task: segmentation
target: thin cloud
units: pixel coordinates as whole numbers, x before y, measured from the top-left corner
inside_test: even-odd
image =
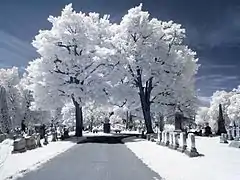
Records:
[[[229,65],[222,65],[218,64],[220,65],[202,65],[201,68],[208,69],[223,69],[236,68],[237,66],[236,65],[232,65],[228,64]]]
[[[0,60],[0,66],[3,67],[10,67],[14,65],[17,66],[26,66],[28,62],[38,56],[35,49],[33,48],[31,44],[23,41],[5,32],[0,30],[0,55],[1,53]]]

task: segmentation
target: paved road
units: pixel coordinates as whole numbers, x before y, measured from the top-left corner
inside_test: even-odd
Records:
[[[85,143],[83,144],[79,144],[64,153],[61,154],[44,165],[39,169],[35,171],[30,172],[23,177],[17,180],[159,180],[162,178],[150,169],[145,165],[123,144],[115,144],[93,143]]]

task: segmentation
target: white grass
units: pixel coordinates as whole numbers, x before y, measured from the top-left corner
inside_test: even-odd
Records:
[[[210,138],[200,137],[196,137],[196,146],[198,151],[204,155],[203,157],[191,158],[177,151],[169,149],[170,148],[160,146],[155,143],[143,140],[136,141],[132,140],[126,143],[127,147],[135,153],[138,158],[139,158],[152,169],[159,174],[159,175],[167,180],[232,180],[240,180],[240,173],[239,169],[240,165],[240,149],[228,147],[228,145],[219,143],[219,137]]]
[[[75,143],[70,141],[63,141],[51,142],[46,146],[39,148],[27,151],[25,153],[21,153],[13,154],[10,152],[14,149],[12,145],[13,141],[11,140],[6,140],[0,144],[0,180],[11,179],[15,179],[27,172],[31,171],[36,169],[41,165],[54,157],[70,148],[75,145]]]

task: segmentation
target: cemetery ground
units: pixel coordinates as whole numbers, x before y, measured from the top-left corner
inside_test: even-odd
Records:
[[[240,164],[240,149],[236,148],[232,148],[227,144],[220,143],[219,137],[196,137],[196,147],[199,153],[205,156],[191,158],[182,153],[146,140],[134,137],[130,137],[123,140],[124,144],[117,141],[109,144],[101,137],[115,138],[109,135],[107,136],[102,133],[99,133],[101,140],[97,143],[92,142],[76,144],[76,141],[63,141],[51,142],[46,146],[25,152],[25,153],[14,154],[8,153],[3,156],[4,149],[8,152],[12,148],[9,140],[5,140],[0,146],[1,157],[0,172],[0,179],[5,180],[8,176],[8,179],[30,180],[55,179],[61,180],[70,179],[77,179],[98,180],[96,179],[123,180],[133,179],[142,180],[158,179],[175,180],[200,180],[205,179],[210,180],[214,179],[223,180],[236,180],[240,179],[240,174],[239,170]],[[89,136],[95,138],[96,135],[90,134]]]

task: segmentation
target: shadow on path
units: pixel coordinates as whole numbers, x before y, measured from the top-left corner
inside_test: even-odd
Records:
[[[88,136],[84,139],[78,142],[77,143],[77,144],[90,143],[97,143],[114,144],[124,144],[123,140],[124,138],[133,137],[138,137],[138,135],[132,134],[128,135],[130,134],[114,134],[116,135],[107,136],[109,135],[93,136]]]

